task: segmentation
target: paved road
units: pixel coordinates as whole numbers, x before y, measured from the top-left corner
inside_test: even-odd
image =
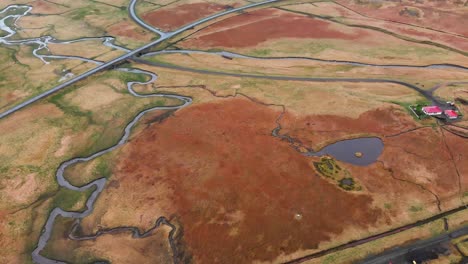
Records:
[[[468,234],[468,226],[467,226],[450,233],[443,234],[433,238],[416,242],[410,245],[403,247],[398,247],[394,248],[376,256],[369,257],[361,262],[363,264],[388,264],[390,261],[394,263],[411,263],[414,258],[408,259],[409,254],[417,258],[418,256],[418,251],[423,254],[424,249],[429,249],[439,247],[440,245],[451,241],[451,240]]]
[[[251,4],[245,6],[228,10],[205,18],[189,24],[173,32],[164,33],[160,38],[141,47],[131,51],[126,54],[105,63],[84,73],[57,86],[45,92],[15,106],[1,113],[0,114],[0,119],[1,119],[35,102],[85,79],[90,76],[104,70],[113,68],[124,62],[135,55],[139,55],[153,46],[158,44],[172,37],[201,24],[228,14],[234,13],[238,11],[276,2],[281,0],[269,0]],[[130,15],[136,15],[135,12],[131,12]],[[134,7],[136,0],[132,1]],[[137,17],[131,17],[134,19],[140,19]]]
[[[467,206],[460,206],[460,207],[438,214],[422,220],[386,231],[382,233],[377,234],[364,238],[356,240],[340,245],[317,252],[286,262],[286,264],[295,264],[302,263],[306,261],[322,257],[329,254],[338,252],[346,249],[351,248],[392,235],[394,235],[407,230],[438,220],[467,209]]]
[[[339,64],[343,65],[364,66],[383,68],[410,68],[423,69],[427,68],[432,69],[449,69],[464,70],[468,71],[468,67],[461,65],[446,63],[419,65],[391,64],[379,64],[351,61],[341,60],[323,59],[310,57],[296,56],[278,56],[274,57],[256,56],[246,55],[238,53],[226,51],[207,51],[192,49],[183,50],[177,49],[179,50],[163,50],[152,52],[146,53],[141,57],[146,57],[153,56],[161,54],[199,54],[218,55],[223,56],[227,58],[240,58],[262,60],[305,60],[314,61],[322,63]]]
[[[55,87],[16,106],[4,112],[0,113],[0,118],[3,118],[37,101],[78,82],[85,79],[90,76],[101,71],[115,67],[129,59],[146,51],[151,47],[187,30],[189,30],[196,26],[225,15],[246,9],[279,1],[280,0],[270,0],[262,2],[255,3],[216,14],[187,25],[173,32],[162,32],[153,28],[153,32],[160,34],[160,38],[141,47],[131,51],[124,55],[114,59],[78,76]],[[256,78],[263,78],[277,80],[317,81],[318,82],[360,82],[383,83],[391,83],[403,85],[419,92],[429,98],[430,94],[416,86],[404,82],[392,80],[372,79],[338,78],[320,78],[269,76],[262,76],[246,74],[235,74],[191,69],[180,67],[173,67],[180,70],[184,70],[201,73]],[[355,244],[362,244],[373,240],[391,233],[399,231],[398,229],[358,241],[354,241],[352,245],[344,245],[349,248]],[[135,21],[140,21],[147,26],[150,27],[139,19],[136,15],[134,11],[136,0],[132,0],[130,8],[130,14]],[[400,228],[401,230],[422,224],[418,222],[409,226]],[[130,129],[133,124],[132,123],[127,126],[126,131]],[[138,119],[145,112],[142,112],[134,121]],[[340,250],[343,248],[330,249],[330,252],[334,250]],[[142,62],[139,58],[134,60]],[[101,154],[98,153],[88,158]],[[429,219],[426,221],[431,221],[434,219]],[[430,97],[431,101],[434,98]],[[306,258],[311,256],[306,256]]]
[[[137,14],[136,13],[136,6],[137,0],[132,0],[128,8],[128,11],[131,19],[135,21],[136,23],[142,27],[159,35],[163,38],[164,37],[168,34],[148,24],[139,18]]]
[[[151,65],[153,66],[178,70],[204,74],[218,75],[225,76],[240,77],[275,80],[292,81],[322,82],[342,82],[365,83],[390,83],[400,85],[407,87],[416,91],[425,97],[429,100],[437,104],[443,105],[444,103],[439,101],[434,97],[430,91],[423,90],[419,87],[402,81],[387,79],[363,78],[343,78],[321,77],[304,77],[284,76],[260,75],[237,73],[222,72],[209,70],[204,70],[180,66],[174,65],[170,65],[162,63],[158,63],[149,61],[139,58],[132,58],[133,61],[143,64]]]

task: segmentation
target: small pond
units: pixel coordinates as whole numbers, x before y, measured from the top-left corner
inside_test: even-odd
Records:
[[[367,137],[363,138],[359,138],[339,141],[335,143],[329,145],[323,148],[317,152],[309,152],[305,155],[312,156],[318,156],[329,155],[340,161],[341,161],[361,166],[366,166],[375,162],[381,154],[384,146],[383,142],[380,138],[376,137]]]

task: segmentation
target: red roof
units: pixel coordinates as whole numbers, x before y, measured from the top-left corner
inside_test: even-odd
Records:
[[[457,118],[458,116],[457,112],[453,110],[446,110],[445,109],[444,114],[450,118]]]
[[[440,107],[436,106],[428,106],[421,108],[427,113],[442,113],[442,111]]]

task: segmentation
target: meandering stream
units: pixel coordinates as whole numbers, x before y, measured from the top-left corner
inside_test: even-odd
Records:
[[[81,162],[87,162],[114,150],[127,142],[132,129],[143,116],[150,111],[159,110],[180,109],[193,103],[190,97],[168,94],[139,94],[133,89],[133,85],[154,83],[157,79],[157,74],[139,69],[123,68],[117,68],[117,70],[131,73],[148,75],[150,79],[144,82],[131,81],[127,83],[127,90],[134,96],[143,98],[152,97],[160,97],[180,100],[180,104],[176,106],[160,106],[147,109],[139,113],[125,127],[123,135],[115,145],[86,157],[79,157],[63,162],[57,170],[55,176],[59,186],[74,191],[83,192],[94,189],[86,203],[86,209],[82,212],[66,211],[57,207],[52,210],[42,230],[36,247],[32,253],[33,261],[37,263],[66,263],[44,257],[40,254],[47,244],[51,236],[55,221],[58,216],[80,220],[93,212],[95,202],[105,186],[107,180],[102,177],[82,186],[75,186],[65,179],[64,172],[68,167]],[[50,52],[47,44],[68,44],[76,42],[92,40],[101,40],[103,45],[126,52],[131,51],[114,43],[115,39],[109,36],[84,38],[65,41],[61,41],[49,36],[18,40],[12,38],[16,35],[18,27],[16,23],[18,19],[30,13],[33,7],[26,5],[11,5],[0,11],[0,17],[5,14],[0,20],[0,30],[7,33],[0,40],[0,44],[7,45],[29,45],[34,46],[33,55],[45,63],[49,63],[46,59],[75,59],[100,65],[104,64],[104,62],[76,56],[50,55],[39,54],[45,51]],[[305,154],[310,156],[331,155],[339,160],[364,166],[376,161],[383,149],[383,142],[377,138],[359,138],[341,141],[330,145],[317,152],[310,152]],[[354,62],[312,59],[322,62],[374,67],[396,67],[461,68],[466,70],[466,67],[448,64],[442,64],[423,66],[389,65],[377,65]],[[259,58],[226,52],[217,52],[218,55],[229,57],[264,59],[292,59],[290,58]],[[135,228],[129,227],[119,227],[112,230],[102,232],[92,236],[79,238],[73,237],[75,239],[92,239],[103,233],[110,233],[116,230],[128,230],[135,233]],[[192,27],[189,25],[177,31],[168,33],[155,29],[151,31],[159,34],[162,39],[167,38],[179,32],[183,32],[182,29]],[[185,53],[202,52],[200,51],[161,51],[156,53],[151,53],[144,56],[174,52]],[[164,218],[159,218],[155,223],[155,228],[162,224],[168,225],[174,229]],[[136,0],[132,0],[129,9],[133,18],[137,18],[134,11]],[[220,16],[219,14],[211,17],[199,21],[203,22]],[[362,152],[363,156],[359,158],[355,156],[355,152]],[[7,21],[12,21],[13,25],[7,25]],[[146,233],[136,237],[143,237]],[[140,20],[140,24],[145,22]]]
[[[89,62],[91,60],[84,58],[75,56],[53,55],[49,55],[39,54],[39,52],[46,50],[50,52],[48,45],[49,43],[56,44],[67,44],[85,41],[96,40],[101,40],[103,45],[108,47],[126,52],[131,51],[115,44],[115,38],[109,36],[97,37],[86,37],[72,40],[62,41],[58,40],[51,36],[43,36],[35,38],[21,39],[17,40],[12,38],[16,35],[18,27],[17,22],[20,18],[29,14],[33,7],[26,5],[11,5],[0,11],[0,15],[6,13],[11,13],[13,14],[8,14],[0,19],[0,30],[8,33],[0,38],[0,44],[7,45],[25,45],[36,46],[33,50],[33,55],[42,61],[46,64],[50,63],[45,58],[58,59],[60,58],[65,59],[77,59]],[[12,20],[13,25],[9,26],[6,22],[8,20]]]
[[[156,97],[175,99],[179,100],[182,104],[174,106],[159,106],[148,109],[141,112],[125,127],[123,136],[116,144],[106,149],[100,151],[87,157],[80,157],[72,159],[62,163],[56,171],[56,179],[59,186],[73,191],[84,192],[95,188],[86,202],[86,209],[82,212],[66,211],[58,207],[52,210],[43,228],[36,247],[32,254],[32,258],[34,262],[42,264],[57,263],[66,263],[59,261],[47,258],[40,254],[47,244],[52,234],[55,221],[58,216],[75,219],[81,219],[89,215],[93,211],[95,202],[105,185],[107,180],[104,178],[97,179],[83,186],[75,186],[65,179],[63,174],[67,167],[71,166],[77,163],[86,162],[112,151],[127,142],[132,129],[139,120],[147,113],[151,111],[158,110],[180,109],[192,103],[192,98],[183,96],[164,94],[139,94],[132,87],[137,84],[148,84],[157,81],[157,75],[151,72],[138,69],[126,68],[117,68],[117,70],[136,74],[144,74],[151,78],[147,81],[143,82],[131,81],[127,83],[127,90],[134,96],[143,98]],[[110,37],[93,37],[64,41],[59,41],[50,36],[36,38],[17,40],[10,40],[16,34],[16,21],[30,12],[32,7],[25,5],[11,5],[0,11],[0,15],[9,12],[14,13],[7,15],[0,19],[0,30],[8,33],[4,36],[0,38],[0,44],[9,45],[33,45],[37,46],[33,51],[33,55],[45,63],[50,63],[45,59],[76,59],[97,64],[102,64],[103,62],[76,56],[52,55],[44,55],[38,53],[42,50],[48,50],[48,43],[61,44],[68,44],[83,41],[100,39],[105,46],[128,52],[129,50],[114,44],[114,38]],[[156,221],[155,227],[165,224],[173,228],[163,217]],[[15,27],[9,26],[4,22],[9,19],[12,20]]]
[[[120,68],[119,70],[139,74],[145,74],[151,77],[150,81],[142,82],[131,81],[127,83],[128,91],[133,95],[139,97],[160,97],[180,100],[182,103],[177,106],[160,106],[147,109],[139,113],[124,129],[124,134],[117,144],[87,157],[72,159],[61,164],[55,175],[59,186],[75,191],[84,192],[93,188],[96,188],[86,202],[86,210],[82,212],[70,212],[57,207],[51,212],[43,229],[36,248],[32,253],[32,257],[35,262],[43,264],[56,263],[66,263],[61,261],[51,260],[39,254],[43,250],[51,236],[56,218],[59,216],[76,219],[81,219],[89,215],[93,210],[95,202],[104,187],[107,180],[104,178],[97,179],[83,186],[75,186],[65,179],[63,174],[66,168],[77,163],[86,162],[96,158],[116,149],[117,148],[127,142],[132,129],[139,120],[147,113],[151,111],[157,110],[180,109],[192,103],[192,99],[188,97],[176,95],[156,94],[151,94],[145,95],[134,92],[133,85],[138,84],[148,84],[154,82],[157,78],[156,74],[149,72],[137,69]]]

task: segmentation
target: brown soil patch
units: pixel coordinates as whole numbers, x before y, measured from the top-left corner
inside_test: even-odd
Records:
[[[181,5],[165,9],[159,9],[155,11],[149,12],[142,15],[142,19],[148,23],[162,30],[171,31],[189,23],[205,17],[218,12],[225,10],[227,6],[211,3],[202,2],[200,3],[193,3]]]
[[[199,46],[246,47],[255,45],[270,39],[285,38],[321,38],[353,40],[362,37],[367,34],[364,30],[358,29],[352,29],[345,32],[334,28],[330,22],[292,13],[271,9],[262,9],[232,17],[222,21],[212,26],[208,27],[207,32],[186,41],[184,45],[195,46]]]
[[[107,30],[110,35],[117,36],[126,37],[138,40],[145,41],[150,40],[152,36],[142,29],[135,25],[135,24],[128,21],[121,21],[107,28]]]
[[[205,263],[223,262],[228,258],[230,263],[245,263],[255,260],[272,260],[281,254],[289,254],[300,249],[314,249],[321,242],[351,226],[365,230],[380,217],[381,211],[371,206],[372,200],[369,196],[347,193],[315,175],[311,159],[299,154],[285,142],[271,136],[271,131],[280,112],[244,99],[226,99],[190,107],[182,110],[160,124],[154,124],[144,130],[123,148],[113,179],[119,182],[118,187],[106,190],[98,201],[113,206],[107,210],[125,210],[125,215],[120,211],[120,221],[127,220],[126,224],[142,225],[149,216],[154,219],[159,215],[174,215],[183,226],[186,255],[191,254],[196,262]],[[298,212],[302,215],[301,221],[293,218]],[[96,218],[103,225],[109,224]],[[166,192],[160,196],[159,189]],[[124,193],[129,195],[122,199]]]
[[[7,186],[12,187],[3,191],[3,193],[7,198],[9,200],[15,204],[23,204],[27,202],[32,200],[37,194],[39,189],[44,189],[37,180],[38,176],[35,172],[22,177],[17,177],[7,180],[1,184]]]

